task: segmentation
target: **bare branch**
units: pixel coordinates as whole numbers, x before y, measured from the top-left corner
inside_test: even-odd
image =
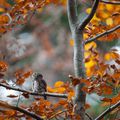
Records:
[[[101,0],[100,2],[106,3],[107,4],[120,5],[120,2],[118,1],[111,1]]]
[[[96,40],[97,39],[101,37],[111,33],[120,28],[120,25],[117,26],[109,30],[97,35],[96,36],[85,41],[85,44],[89,43]]]
[[[96,118],[95,120],[100,120],[106,115],[112,111],[116,108],[120,106],[120,99],[117,103],[107,109]]]
[[[61,114],[63,114],[63,113],[68,111],[68,109],[64,109],[66,110],[60,111],[49,118],[50,119],[52,119],[57,116]],[[90,119],[88,120],[93,120],[91,116],[87,113],[84,114]]]
[[[32,95],[37,96],[46,96],[44,95],[48,96],[53,97],[63,98],[67,98],[68,97],[67,94],[51,93],[47,92],[41,93],[36,93],[29,91],[18,88],[11,87],[11,86],[0,83],[0,86],[5,87],[7,89],[15,90],[16,91],[21,92]]]
[[[90,21],[93,17],[96,12],[96,11],[98,7],[98,3],[99,5],[100,0],[94,0],[94,1],[90,14],[84,19],[82,23],[79,24],[78,29],[84,29],[85,27]]]
[[[40,116],[32,112],[26,110],[22,108],[10,105],[2,101],[0,101],[0,106],[4,108],[7,108],[15,110],[25,114],[26,115],[27,115],[38,120],[43,120]]]
[[[73,28],[71,27],[74,27],[77,21],[77,17],[78,17],[77,13],[77,9],[76,0],[68,0],[67,4],[67,8],[68,18],[71,29]]]
[[[87,113],[84,114],[90,119],[88,120],[93,120],[93,118]]]
[[[65,110],[61,111],[58,112],[49,118],[49,119],[53,119],[55,117],[68,111],[66,108]]]

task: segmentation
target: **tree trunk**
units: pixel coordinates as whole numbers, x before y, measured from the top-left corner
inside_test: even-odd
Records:
[[[74,39],[74,60],[73,58],[74,64],[74,68],[75,76],[81,78],[86,78],[86,75],[84,61],[84,46],[83,33],[83,29],[80,29],[79,25],[76,23],[78,23],[78,19],[77,4],[78,1],[76,0],[68,0],[67,7],[67,11],[69,23],[72,34],[72,38]],[[81,118],[81,120],[84,120],[85,118],[85,110],[84,108],[86,96],[85,92],[82,91],[82,88],[84,85],[80,83],[81,84],[76,85],[75,88],[74,105],[74,110],[75,114],[80,116]]]
[[[74,40],[74,60],[73,58],[74,62],[74,68],[75,76],[81,78],[86,78],[86,75],[84,61],[84,49],[83,36],[83,32],[78,30],[74,30],[73,32],[72,30],[72,36]],[[78,115],[80,115],[81,119],[84,120],[85,116],[85,110],[84,108],[86,96],[85,92],[82,91],[82,88],[84,85],[80,83],[81,84],[76,85],[75,88],[74,104],[75,106],[75,113]]]

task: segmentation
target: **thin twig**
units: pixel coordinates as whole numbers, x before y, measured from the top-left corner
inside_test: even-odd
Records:
[[[66,94],[52,93],[46,92],[40,93],[36,93],[29,91],[18,88],[11,87],[11,86],[0,83],[1,88],[2,87],[6,87],[4,88],[14,90],[20,92],[21,92],[32,95],[37,96],[44,96],[44,95],[52,97],[65,98],[67,98],[69,96]]]
[[[50,119],[52,119],[57,116],[63,113],[69,111],[66,109],[62,111],[60,111],[58,112],[49,118]]]
[[[105,116],[116,108],[120,106],[120,99],[117,103],[107,109],[96,118],[95,120],[102,120],[100,119],[104,118],[104,116]]]
[[[96,12],[96,11],[98,7],[98,3],[99,5],[100,0],[94,0],[94,1],[90,14],[84,19],[82,23],[79,24],[78,29],[84,29],[85,27],[90,21],[93,17]]]
[[[85,41],[85,44],[89,43],[96,40],[97,39],[101,37],[109,34],[120,28],[120,25],[117,26],[109,30],[99,34],[94,37],[89,39]]]
[[[18,107],[19,106],[20,98],[21,94],[19,94],[16,106]]]
[[[120,5],[120,2],[118,1],[111,1],[101,0],[100,2],[106,3],[107,4]]]
[[[93,119],[89,114],[85,112],[85,115],[90,119],[88,120],[93,120]]]
[[[40,116],[32,112],[26,110],[22,108],[10,105],[2,101],[0,101],[0,106],[4,108],[7,108],[15,110],[25,114],[26,115],[27,115],[38,120],[43,120]]]
[[[53,119],[54,117],[59,115],[63,113],[69,111],[66,109],[64,110],[59,112],[50,117],[49,119]],[[93,120],[93,119],[89,114],[85,112],[85,115],[90,119],[88,120]]]

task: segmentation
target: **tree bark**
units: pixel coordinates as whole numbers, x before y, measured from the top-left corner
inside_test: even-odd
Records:
[[[74,60],[73,58],[74,62],[74,68],[75,76],[78,77],[82,78],[86,78],[85,66],[84,61],[84,49],[83,36],[83,32],[78,30],[74,30],[76,31],[72,31],[72,36],[74,40]],[[86,96],[85,92],[82,91],[82,86],[83,88],[84,84],[79,83],[81,84],[76,85],[75,88],[74,104],[75,106],[75,113],[78,115],[80,115],[81,119],[84,120],[85,114],[85,110],[84,108]]]

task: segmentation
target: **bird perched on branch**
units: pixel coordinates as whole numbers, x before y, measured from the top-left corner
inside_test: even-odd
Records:
[[[43,80],[43,75],[39,73],[33,73],[32,78],[33,76],[33,92],[38,93],[42,93],[47,91],[47,85],[44,79]],[[47,98],[45,94],[44,97],[45,101]]]

